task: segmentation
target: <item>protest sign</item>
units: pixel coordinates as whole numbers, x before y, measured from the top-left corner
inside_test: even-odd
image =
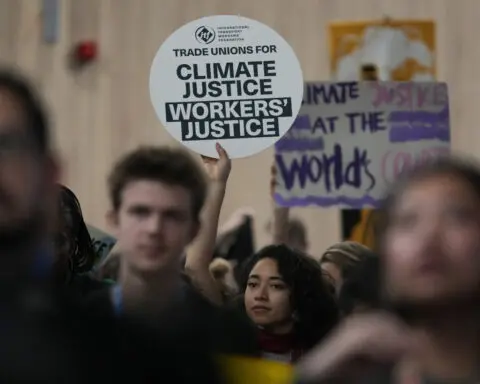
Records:
[[[312,204],[326,207],[335,205],[356,208],[367,206],[378,206],[387,187],[402,171],[418,163],[449,152],[450,139],[448,93],[446,83],[424,82],[347,82],[339,83],[330,82],[326,83],[306,83],[302,108],[292,128],[275,146],[278,183],[275,198],[280,205],[291,206],[304,206]]]
[[[272,146],[290,127],[300,109],[303,91],[303,77],[299,62],[293,50],[283,38],[272,29],[256,21],[238,16],[213,16],[196,20],[185,25],[173,33],[162,45],[155,56],[150,73],[150,96],[157,115],[168,132],[177,140],[190,149],[206,156],[218,158],[214,143],[219,142],[226,150],[231,158],[247,157]]]
[[[330,67],[332,80],[339,81],[379,80],[384,81],[435,81],[436,69],[436,29],[435,22],[431,20],[405,19],[398,20],[386,17],[379,20],[334,22],[329,24],[328,31],[330,54]],[[341,214],[342,230],[342,238],[359,242],[372,248],[375,243],[374,229],[376,221],[375,216],[375,211],[371,209],[343,209]]]

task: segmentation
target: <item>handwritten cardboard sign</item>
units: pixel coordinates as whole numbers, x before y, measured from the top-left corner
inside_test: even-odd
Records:
[[[368,206],[377,207],[388,185],[404,170],[418,163],[449,152],[450,139],[448,92],[446,83],[430,82],[326,82],[322,83],[306,83],[302,108],[292,128],[275,146],[278,184],[275,197],[278,204],[286,206],[299,206],[316,205],[324,207],[337,206],[356,208]]]

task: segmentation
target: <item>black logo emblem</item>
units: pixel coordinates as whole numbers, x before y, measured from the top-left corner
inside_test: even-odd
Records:
[[[212,28],[205,26],[200,26],[195,32],[195,37],[198,42],[202,44],[209,44],[214,41],[216,36],[215,32]]]

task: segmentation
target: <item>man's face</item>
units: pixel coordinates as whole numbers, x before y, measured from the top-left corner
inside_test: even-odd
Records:
[[[117,212],[112,213],[111,217],[124,261],[132,268],[143,274],[156,273],[167,270],[175,270],[181,266],[181,258],[186,247],[192,240],[198,231],[198,224],[192,213],[192,199],[191,192],[182,187],[149,180],[139,180],[128,183],[121,194],[121,205]]]
[[[10,92],[0,89],[0,243],[5,242],[19,236],[28,236],[30,231],[35,231],[46,223],[41,222],[45,219],[44,215],[51,200],[47,193],[55,190],[55,181],[50,171],[46,168],[53,164],[40,158],[28,129],[28,122],[25,116],[25,112],[22,106]]]

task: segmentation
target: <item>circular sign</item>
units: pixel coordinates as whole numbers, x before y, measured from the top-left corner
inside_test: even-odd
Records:
[[[173,33],[162,45],[155,56],[150,73],[150,96],[156,113],[168,132],[177,140],[190,149],[203,155],[218,158],[214,144],[218,142],[223,146],[231,158],[241,158],[255,154],[271,146],[287,132],[293,123],[301,106],[303,93],[303,78],[300,64],[293,50],[285,40],[272,29],[256,21],[238,16],[213,16],[196,20],[185,25]]]

